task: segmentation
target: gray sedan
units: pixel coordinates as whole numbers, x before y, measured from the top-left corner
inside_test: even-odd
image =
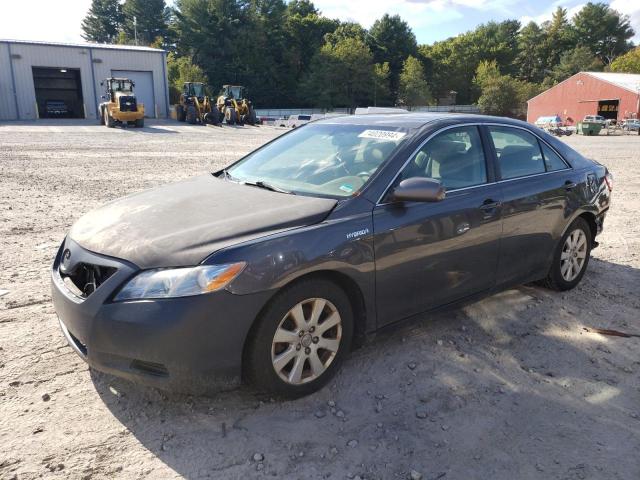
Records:
[[[62,331],[72,348],[93,368],[162,388],[198,392],[229,388],[244,380],[261,389],[291,397],[309,394],[329,382],[350,350],[371,332],[444,306],[484,296],[520,283],[539,281],[556,290],[572,289],[582,280],[610,203],[612,179],[605,167],[582,156],[536,127],[514,120],[492,117],[433,114],[389,114],[335,117],[302,126],[259,148],[223,171],[178,182],[111,202],[81,218],[71,229],[57,253],[52,269],[53,299]]]

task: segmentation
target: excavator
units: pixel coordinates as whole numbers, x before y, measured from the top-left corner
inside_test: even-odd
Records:
[[[237,124],[241,125],[245,124],[254,125],[257,123],[257,117],[251,101],[246,96],[246,91],[245,87],[236,85],[223,85],[222,89],[217,99],[216,104],[220,120],[230,125]]]
[[[203,125],[210,124],[216,125],[220,123],[220,118],[218,110],[214,108],[209,98],[206,94],[205,85],[199,82],[185,82],[183,88],[179,103],[176,107],[176,112],[177,120],[181,122],[186,122],[190,124],[195,124],[199,123]]]

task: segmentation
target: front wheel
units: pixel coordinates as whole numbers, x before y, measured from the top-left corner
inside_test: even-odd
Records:
[[[552,266],[548,275],[544,282],[547,287],[561,291],[572,289],[580,282],[586,270],[589,261],[591,248],[591,231],[589,226],[583,218],[577,218],[569,227],[562,238],[555,253]]]
[[[329,381],[339,368],[350,347],[353,334],[353,314],[350,302],[344,291],[337,285],[327,280],[315,279],[300,282],[282,291],[270,304],[257,321],[249,340],[245,364],[245,377],[256,386],[269,392],[292,398],[299,397],[317,391]]]
[[[237,113],[234,107],[227,107],[225,110],[225,122],[229,125],[233,125],[237,123]]]
[[[114,128],[115,126],[115,121],[111,115],[109,113],[108,108],[104,108],[104,119],[105,117],[104,124],[109,128]]]
[[[187,108],[186,115],[186,122],[193,125],[197,123],[197,112],[195,106],[191,105],[190,104]]]

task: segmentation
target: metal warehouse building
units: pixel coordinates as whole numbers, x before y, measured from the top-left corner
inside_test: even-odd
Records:
[[[28,41],[0,40],[0,120],[29,120],[46,117],[87,118],[98,118],[98,105],[104,92],[99,82],[110,76],[127,77],[135,81],[135,92],[139,101],[144,104],[146,117],[167,117],[169,106],[168,88],[166,72],[166,51],[146,47],[94,44],[66,44]]]
[[[638,118],[640,114],[640,74],[633,74],[598,72],[580,72],[528,101],[527,120],[532,123],[542,116],[549,116],[558,115],[566,125],[572,125],[582,120],[585,115],[600,115],[605,118],[619,121],[628,118]]]

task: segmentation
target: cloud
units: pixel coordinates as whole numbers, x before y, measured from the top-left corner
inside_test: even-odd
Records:
[[[2,3],[0,18],[0,37],[7,39],[35,40],[68,42],[76,42],[83,41],[81,37],[81,22],[90,7],[90,0],[67,0],[63,2],[51,0],[10,0]]]
[[[622,0],[613,0],[610,4],[611,8],[621,13],[629,16],[631,25],[635,32],[635,36],[632,40],[638,45],[640,42],[640,2],[636,1]]]

